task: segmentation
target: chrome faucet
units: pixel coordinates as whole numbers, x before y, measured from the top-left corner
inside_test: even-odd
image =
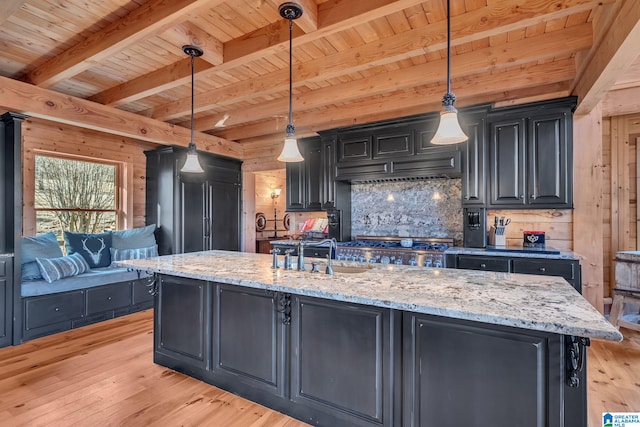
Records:
[[[314,247],[318,247],[322,246],[327,243],[330,244],[329,248],[330,248],[329,252],[327,265],[326,270],[326,274],[332,275],[333,271],[331,261],[331,257],[333,253],[337,250],[337,242],[335,238],[325,239],[318,242],[305,242],[301,239],[299,240],[297,245],[298,255],[298,271],[304,271],[304,256],[303,254],[305,246]]]

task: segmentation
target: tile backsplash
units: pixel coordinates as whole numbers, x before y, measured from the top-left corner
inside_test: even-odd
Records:
[[[457,244],[461,244],[463,235],[461,196],[461,179],[438,178],[412,181],[352,184],[351,191],[352,236],[362,235],[430,237],[453,237]]]

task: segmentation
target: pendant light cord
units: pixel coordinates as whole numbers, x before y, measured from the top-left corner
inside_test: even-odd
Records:
[[[289,124],[287,127],[287,135],[292,137],[295,132],[295,128],[293,124],[292,111],[292,24],[293,20],[289,17]]]
[[[195,144],[194,141],[194,59],[195,59],[194,55],[190,55],[191,57],[191,138],[190,145]]]
[[[450,71],[451,65],[451,25],[450,20],[451,22],[450,15],[450,0],[447,0],[447,93],[451,93],[451,85],[450,81],[451,79],[450,75],[451,75]]]

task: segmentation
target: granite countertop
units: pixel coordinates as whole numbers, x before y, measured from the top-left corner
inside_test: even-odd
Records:
[[[357,273],[336,273],[332,275],[271,268],[272,255],[223,251],[206,251],[144,259],[115,262],[119,266],[178,276],[342,301],[376,306],[554,333],[620,341],[623,336],[571,286],[564,279],[556,277],[450,269],[444,269],[376,264],[368,265],[368,271]],[[334,266],[363,266],[353,262],[335,261]],[[311,267],[307,261],[307,271]]]
[[[561,251],[548,247],[544,249],[526,248],[518,246],[493,247],[489,246],[486,248],[476,248],[452,247],[446,250],[445,254],[459,254],[508,257],[521,257],[547,259],[557,259],[580,260],[585,258],[571,251]]]

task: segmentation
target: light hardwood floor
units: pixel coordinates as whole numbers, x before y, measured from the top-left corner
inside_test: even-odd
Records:
[[[0,349],[0,426],[213,426],[236,427],[290,427],[307,425],[298,421],[199,381],[154,364],[152,360],[152,311],[146,311],[79,329],[31,341],[21,345]],[[622,329],[626,339],[621,343],[593,341],[589,353],[589,427],[600,427],[602,411],[640,411],[640,333]]]

